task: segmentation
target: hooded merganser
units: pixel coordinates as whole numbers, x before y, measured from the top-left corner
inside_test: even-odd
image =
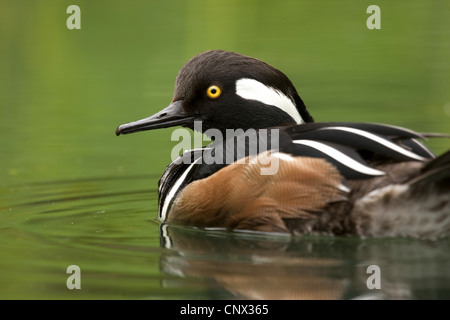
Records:
[[[213,143],[200,149],[186,151],[168,166],[159,182],[159,217],[160,221],[192,225],[199,227],[212,227],[298,234],[349,234],[378,237],[401,236],[425,238],[443,237],[450,235],[450,151],[438,157],[416,140],[440,135],[419,133],[400,127],[380,124],[335,122],[329,123],[315,123],[292,83],[285,74],[265,62],[233,52],[214,50],[199,54],[187,62],[177,74],[172,102],[169,106],[151,117],[119,126],[116,131],[117,135],[178,125],[197,130],[196,121],[201,123],[200,131],[215,138]],[[261,173],[268,163],[276,163],[276,170],[271,173]],[[258,144],[253,149],[251,141],[263,141],[265,148]]]

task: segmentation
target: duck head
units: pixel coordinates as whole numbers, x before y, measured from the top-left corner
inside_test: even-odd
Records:
[[[218,50],[213,50],[201,53],[190,60],[182,67],[176,78],[174,93],[171,103],[164,109],[148,118],[121,125],[116,130],[117,135],[167,127],[180,126],[194,129],[194,121],[202,121],[202,132],[213,128],[223,132],[227,129],[255,129],[314,122],[289,78],[279,70],[262,61],[233,52]]]

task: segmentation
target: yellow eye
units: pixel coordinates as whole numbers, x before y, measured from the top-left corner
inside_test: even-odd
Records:
[[[209,86],[206,92],[208,97],[212,99],[216,99],[217,98],[220,96],[222,91],[221,91],[220,87],[219,87],[215,85],[210,85],[212,86]]]

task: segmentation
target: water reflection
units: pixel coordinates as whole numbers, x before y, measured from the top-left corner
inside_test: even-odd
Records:
[[[429,242],[405,239],[391,239],[387,240],[329,237],[290,237],[282,235],[271,235],[228,232],[217,230],[208,231],[178,226],[162,225],[160,229],[161,246],[169,250],[161,256],[161,271],[172,276],[170,280],[162,283],[163,287],[176,287],[183,288],[187,282],[197,281],[210,287],[213,297],[245,299],[394,299],[433,298],[444,299],[450,297],[449,252],[449,241]],[[366,282],[374,273],[367,271],[369,265],[376,265],[380,267],[379,278],[381,289],[368,289]],[[371,283],[377,279],[370,278]]]

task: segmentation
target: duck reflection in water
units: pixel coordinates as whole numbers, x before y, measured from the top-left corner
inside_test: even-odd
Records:
[[[447,281],[445,267],[438,263],[440,257],[447,256],[450,248],[450,243],[441,242],[439,246],[432,242],[403,239],[362,239],[351,237],[318,237],[312,236],[292,237],[281,234],[274,234],[239,232],[229,233],[222,230],[208,230],[176,225],[161,224],[160,231],[161,247],[167,249],[161,257],[160,266],[163,272],[170,276],[161,283],[165,289],[186,289],[194,293],[205,290],[212,299],[310,300],[345,299],[410,299],[449,296],[450,288],[442,288],[442,281]],[[380,289],[369,289],[367,283],[373,274],[367,270],[371,264],[380,267],[379,277]]]

